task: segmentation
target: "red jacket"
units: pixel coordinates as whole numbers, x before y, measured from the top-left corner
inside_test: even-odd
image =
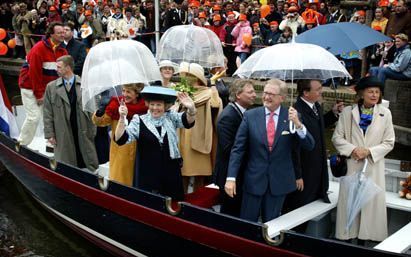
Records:
[[[49,82],[54,80],[58,78],[56,64],[56,60],[60,57],[68,54],[67,50],[61,44],[53,51],[51,46],[50,39],[43,39],[43,40],[35,44],[27,56],[27,61],[29,65],[29,75],[31,83],[31,87],[36,98],[38,99],[42,99],[47,85]]]
[[[18,81],[18,86],[21,88],[28,89],[32,89],[31,80],[30,82],[29,73],[29,67],[27,62],[24,62],[20,70]]]

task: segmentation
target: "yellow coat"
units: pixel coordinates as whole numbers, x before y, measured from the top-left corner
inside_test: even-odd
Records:
[[[381,27],[382,31],[380,32],[384,34],[385,32],[388,21],[388,19],[384,17],[379,21],[374,19],[371,24],[371,28],[375,28],[377,26]]]
[[[180,151],[183,159],[182,176],[210,176],[214,167],[217,141],[216,128],[217,117],[222,112],[222,101],[218,95],[218,90],[214,87],[210,88],[204,87],[197,87],[197,90],[194,94],[194,100],[197,110],[195,125],[190,129],[179,129]]]
[[[133,182],[135,168],[136,148],[137,145],[135,141],[131,143],[120,146],[115,143],[112,134],[111,138],[109,162],[109,170],[110,168],[109,176],[110,180],[112,180],[128,186],[132,186]],[[110,125],[114,131],[117,126],[118,120],[113,120],[109,115],[105,114],[101,117],[97,117],[94,113],[92,120],[95,125],[102,127]]]

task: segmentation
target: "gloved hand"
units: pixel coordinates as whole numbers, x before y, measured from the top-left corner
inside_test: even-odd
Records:
[[[98,109],[97,110],[95,113],[96,116],[98,117],[102,117],[103,116],[105,112],[105,107],[107,106],[102,106],[104,107],[101,107]]]
[[[210,78],[210,81],[211,85],[215,85],[215,82],[222,77],[224,77],[226,74],[226,69],[219,71]]]

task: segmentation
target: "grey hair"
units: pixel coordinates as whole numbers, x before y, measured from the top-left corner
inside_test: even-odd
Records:
[[[279,94],[283,96],[287,96],[288,92],[288,89],[286,83],[284,81],[277,79],[271,79],[269,80],[268,80],[265,86],[270,85],[271,85],[275,86],[279,88]]]

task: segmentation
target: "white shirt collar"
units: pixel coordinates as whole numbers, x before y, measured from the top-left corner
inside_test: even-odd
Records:
[[[302,97],[299,97],[312,109],[313,109],[314,103],[312,103],[308,101]]]
[[[281,105],[274,111],[274,112],[276,116],[279,116]],[[267,108],[265,106],[265,114],[268,115],[272,112]]]
[[[242,114],[244,114],[244,113],[246,110],[247,109],[241,106],[241,105],[236,102],[234,104],[238,107]]]

